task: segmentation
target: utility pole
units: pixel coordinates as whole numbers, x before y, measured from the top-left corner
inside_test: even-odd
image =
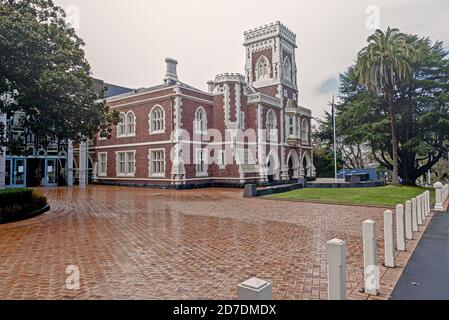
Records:
[[[336,131],[336,119],[335,100],[335,96],[333,96],[332,103],[332,117],[333,127],[334,145],[334,158],[335,176],[335,183],[339,182],[338,181],[337,162],[337,154]]]

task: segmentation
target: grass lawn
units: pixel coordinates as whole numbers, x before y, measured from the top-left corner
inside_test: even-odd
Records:
[[[431,202],[435,201],[435,193],[433,189],[428,189],[420,187],[400,186],[387,186],[383,187],[363,188],[351,188],[331,189],[313,188],[301,189],[283,193],[267,196],[267,198],[278,199],[284,199],[308,201],[334,203],[357,204],[364,205],[395,206],[421,194],[427,190],[431,191]]]

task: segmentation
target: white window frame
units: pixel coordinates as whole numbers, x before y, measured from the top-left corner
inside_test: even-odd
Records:
[[[200,107],[198,107],[195,113],[194,126],[194,131],[196,134],[205,135],[207,132],[207,114],[205,110],[201,105]],[[199,115],[200,113],[203,118],[201,119],[199,119]]]
[[[267,113],[266,126],[268,138],[269,141],[277,141],[277,117],[273,109],[270,109]],[[272,115],[273,123],[273,127],[270,126],[270,115]]]
[[[307,144],[307,146],[310,142],[309,138],[310,132],[310,127],[309,123],[307,119],[303,119],[301,122],[301,140],[303,144]]]
[[[149,120],[148,118],[149,128],[149,133],[150,135],[161,134],[165,133],[166,125],[165,112],[164,108],[160,105],[154,105],[150,111],[149,116],[148,114]],[[153,113],[157,110],[155,109],[160,109],[162,112],[162,117],[157,119],[158,122],[162,121],[162,126],[161,124],[162,129],[154,130],[153,127],[153,121],[155,121]]]
[[[153,149],[149,149],[148,160],[148,165],[149,177],[162,178],[166,177],[166,153],[164,148],[155,148]],[[156,152],[162,152],[163,156],[163,160],[156,160],[158,161],[162,161],[163,168],[163,172],[159,172],[155,173],[153,170],[153,161],[155,161],[152,154]]]
[[[120,119],[123,115],[123,121],[120,121],[117,125],[117,137],[119,138],[126,137],[126,114],[123,112],[120,113]]]
[[[290,84],[291,84],[292,80],[292,69],[293,71],[292,63],[290,60],[290,59],[287,55],[284,59],[283,67],[284,77],[283,77],[286,82]]]
[[[219,167],[219,169],[225,169],[226,165],[226,150],[218,150],[218,154],[217,163]]]
[[[136,173],[136,150],[124,150],[122,151],[117,151],[115,152],[116,156],[116,176],[119,177],[135,177]],[[128,156],[131,152],[133,155],[133,161],[132,159],[133,165],[133,172],[130,172],[128,167],[130,162]],[[120,167],[121,161],[119,160],[120,154],[124,154],[124,172],[120,172]]]
[[[130,111],[127,112],[126,117],[126,135],[127,137],[131,137],[136,136],[136,124],[137,120],[136,116],[134,112],[130,110]],[[133,121],[129,123],[128,119],[131,114],[133,118],[132,117]],[[130,126],[132,126],[132,130],[130,130]]]
[[[244,111],[240,111],[239,126],[240,129],[245,130],[245,113]]]
[[[271,79],[271,65],[268,58],[264,55],[261,55],[258,59],[256,63],[256,81],[261,81]],[[262,63],[266,64],[267,72],[268,73],[263,72],[259,72],[261,71],[261,65]]]
[[[100,177],[105,177],[107,176],[108,162],[108,152],[99,152],[98,155],[98,171],[97,175]],[[102,165],[104,162],[104,171],[105,172],[101,171]],[[105,161],[102,161],[101,157],[104,155],[105,157]]]
[[[292,137],[295,136],[295,117],[293,116],[288,116],[288,126],[287,124],[288,132],[288,137]]]
[[[196,177],[201,177],[208,176],[208,149],[206,148],[196,148],[195,151],[195,162],[194,160],[195,165]],[[203,169],[201,172],[201,168]]]

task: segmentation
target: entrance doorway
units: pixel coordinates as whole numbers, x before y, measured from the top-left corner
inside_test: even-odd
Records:
[[[31,159],[27,159],[27,168],[28,166],[27,175],[27,186],[30,187],[37,187],[41,186],[42,182],[42,178],[43,174],[42,175],[43,165],[43,160],[38,158],[29,158]]]
[[[26,163],[25,159],[22,159],[18,158],[13,160],[12,181],[11,186],[17,188],[25,187],[26,185]]]
[[[48,186],[52,187],[53,186],[57,186],[57,173],[58,169],[57,164],[57,159],[46,159],[45,162],[45,171],[46,181],[45,185]]]
[[[288,172],[289,180],[293,180],[294,178],[294,171],[295,171],[292,157],[290,157],[288,164]]]
[[[11,171],[12,167],[11,164],[12,160],[8,159],[6,159],[5,166],[5,186],[11,186]]]

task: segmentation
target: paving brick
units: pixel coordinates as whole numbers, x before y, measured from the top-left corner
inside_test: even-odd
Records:
[[[357,293],[363,281],[363,259],[361,239],[361,223],[370,218],[377,222],[379,264],[383,262],[382,219],[383,209],[348,206],[329,205],[242,198],[241,190],[225,189],[209,189],[178,191],[112,187],[107,186],[89,186],[85,191],[77,188],[40,189],[49,199],[52,209],[47,213],[32,219],[0,226],[0,299],[236,299],[236,285],[255,275],[273,283],[273,298],[278,299],[327,299],[326,241],[336,237],[346,240],[348,251],[348,289],[351,299],[367,299],[365,295]],[[66,267],[74,264],[80,268],[80,290],[68,290],[65,286],[67,276]],[[406,252],[398,254],[402,265],[406,262],[416,241],[410,241]],[[388,288],[385,295],[395,283],[398,274],[381,278]],[[389,271],[381,267],[382,275]]]

